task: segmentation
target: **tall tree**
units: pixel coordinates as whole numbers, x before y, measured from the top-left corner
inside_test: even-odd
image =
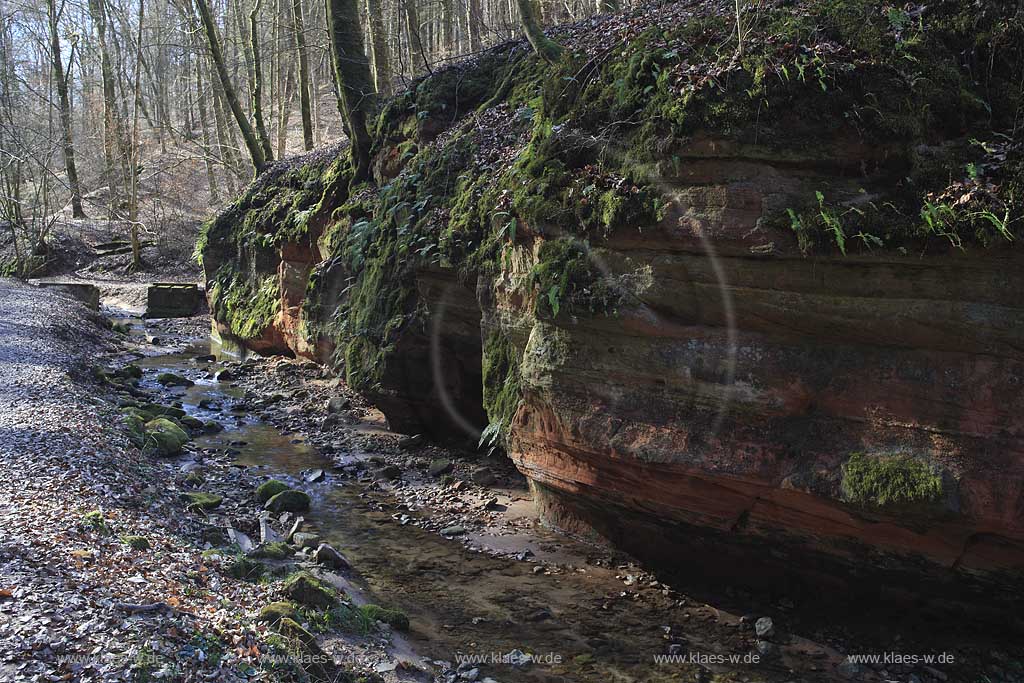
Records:
[[[419,60],[428,73],[432,72],[430,63],[422,37],[420,21],[417,5],[418,0],[402,0],[402,6],[405,17],[405,24],[410,53],[413,59],[409,61]]]
[[[144,22],[144,0],[138,0],[138,26],[136,46],[131,139],[131,157],[130,162],[131,170],[128,219],[132,257],[130,272],[136,272],[142,268],[141,247],[139,236],[139,218],[138,203],[140,167],[139,113],[142,96],[141,87],[143,34]]]
[[[121,117],[117,102],[115,74],[111,61],[107,38],[107,23],[105,0],[90,0],[89,5],[90,15],[95,27],[97,44],[100,55],[100,67],[103,97],[103,142],[107,181],[110,190],[111,208],[116,204],[113,200],[119,177],[123,181],[127,176],[127,160],[124,151],[124,135]],[[114,164],[119,163],[121,167],[119,175]]]
[[[284,158],[287,150],[288,126],[292,108],[292,103],[296,90],[294,61],[289,48],[289,38],[287,30],[292,24],[291,19],[290,0],[276,0],[275,42],[276,46],[275,51],[277,58],[277,79],[278,83],[276,100],[277,108],[277,158]]]
[[[210,52],[221,86],[221,90],[234,117],[238,128],[241,133],[252,162],[255,174],[259,175],[267,165],[267,159],[261,143],[242,109],[227,69],[211,12],[206,0],[195,0],[204,29]]]
[[[236,179],[240,177],[240,161],[236,152],[234,130],[228,123],[229,116],[223,94],[211,59],[207,59],[207,66],[208,79],[211,85],[212,101],[215,119],[218,148],[221,161],[224,167],[228,192],[233,195],[236,191]]]
[[[481,0],[468,0],[467,9],[467,20],[469,51],[472,53],[478,52],[482,46],[481,41],[482,27]]]
[[[367,124],[376,107],[376,98],[370,77],[369,64],[364,52],[357,0],[327,0],[326,9],[328,30],[330,35],[333,67],[339,102],[339,109],[345,122],[351,143],[351,151],[354,173],[352,185],[369,179],[371,141]]]
[[[377,92],[381,94],[390,94],[392,76],[388,43],[385,31],[381,0],[366,0],[368,24],[374,80]]]
[[[194,30],[189,32],[192,47],[196,48],[194,61],[195,67],[196,96],[206,172],[208,185],[212,203],[216,204],[220,202],[218,187],[213,165],[211,142],[207,112],[208,113],[205,85],[204,86],[201,52],[197,49]]]
[[[259,46],[259,33],[257,19],[261,4],[261,0],[254,0],[249,16],[250,48],[253,60],[251,93],[253,120],[266,163],[273,161],[273,150],[264,121],[262,102],[263,78],[262,61]]]
[[[562,47],[557,43],[546,36],[540,23],[538,10],[534,0],[517,0],[521,23],[528,40],[539,56],[547,62],[552,63],[562,55]]]
[[[64,8],[63,1],[59,11],[56,5],[56,0],[48,0],[48,17],[50,40],[50,56],[55,84],[58,96],[60,119],[62,131],[64,161],[71,195],[72,212],[75,218],[86,218],[82,203],[82,196],[76,164],[72,129],[71,108],[68,83],[68,76],[65,72],[61,50],[59,30],[59,20]],[[69,68],[73,60],[74,46],[73,44]]]
[[[302,122],[304,147],[306,151],[312,150],[314,144],[312,119],[310,101],[310,88],[309,65],[305,36],[305,27],[302,8],[302,0],[292,0],[291,7],[293,31],[298,67],[298,84],[301,116]]]

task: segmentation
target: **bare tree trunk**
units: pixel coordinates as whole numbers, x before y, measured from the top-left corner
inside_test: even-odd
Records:
[[[391,83],[392,77],[388,45],[384,27],[381,5],[381,0],[366,0],[371,53],[375,86],[378,93],[383,94],[389,94],[391,90]]]
[[[417,0],[403,0],[403,8],[405,15],[406,32],[407,31],[410,54],[418,56],[424,68],[428,73],[432,73],[431,65],[422,40],[419,14],[416,4]]]
[[[298,83],[303,131],[304,148],[308,151],[313,149],[314,143],[314,135],[310,101],[310,86],[309,67],[305,36],[305,28],[302,9],[302,0],[293,0],[291,5],[294,36],[298,65]]]
[[[442,19],[441,41],[445,55],[450,56],[456,53],[454,33],[454,0],[442,0],[441,8],[442,14]]]
[[[109,194],[110,212],[114,211],[118,176],[123,180],[127,176],[126,159],[124,152],[124,135],[121,117],[117,102],[115,76],[110,57],[107,40],[107,20],[104,0],[90,0],[89,4],[91,17],[96,28],[97,41],[100,53],[100,66],[103,95],[103,103],[104,153]],[[115,169],[115,159],[121,167],[119,174]]]
[[[59,12],[55,0],[48,0],[48,14],[50,34],[51,63],[59,101],[60,120],[63,139],[63,153],[70,191],[73,218],[86,218],[82,203],[82,198],[76,164],[72,132],[71,111],[67,77],[62,60],[58,24],[59,17],[64,8],[63,2]],[[74,46],[71,53],[73,58]]]
[[[545,35],[538,19],[538,12],[534,0],[517,0],[521,23],[528,40],[539,56],[547,62],[552,63],[560,57],[563,49],[560,45]]]
[[[242,17],[240,6],[242,0],[226,0],[232,12],[238,37],[237,44],[242,55],[244,64],[246,71],[247,81],[251,83],[253,79],[253,58],[250,47],[247,27]],[[225,40],[229,34],[227,28],[228,17],[225,15]]]
[[[201,68],[202,58],[194,37],[194,32],[190,32],[192,38],[191,43],[194,49],[196,96],[199,122],[203,147],[206,173],[212,204],[219,204],[220,198],[213,165],[209,127],[207,116],[206,96]]]
[[[286,17],[291,14],[288,6],[291,0],[277,0],[277,38],[276,42],[278,58],[279,86],[278,99],[277,158],[284,158],[287,150],[288,127],[292,105],[295,93],[295,82],[294,65],[289,57],[288,42],[281,24],[290,23]]]
[[[139,113],[141,98],[142,48],[143,38],[144,0],[138,0],[138,28],[136,48],[136,66],[134,82],[134,92],[131,139],[131,181],[128,218],[132,253],[130,272],[135,272],[141,269],[142,265],[139,235],[138,206],[138,190],[140,170]]]
[[[470,52],[478,52],[482,47],[481,39],[482,27],[481,3],[480,0],[468,0],[468,17],[467,21],[469,38],[469,44]]]
[[[352,185],[369,179],[371,139],[367,127],[367,121],[376,108],[376,98],[371,81],[368,62],[363,49],[363,36],[360,24],[357,0],[327,0],[326,8],[328,29],[331,41],[333,66],[341,113],[346,123],[351,143],[352,164],[354,171]]]
[[[252,111],[255,127],[266,164],[273,161],[273,149],[264,122],[262,102],[263,79],[262,62],[259,50],[259,34],[257,22],[257,18],[261,5],[261,0],[255,0],[249,15],[250,45],[253,61],[251,88]]]
[[[234,148],[234,141],[231,134],[233,129],[228,126],[227,119],[228,118],[220,89],[219,83],[212,66],[212,60],[208,60],[208,77],[211,84],[211,90],[218,145],[221,161],[224,168],[227,188],[230,195],[236,194],[237,190],[236,177],[238,173],[237,160]]]
[[[242,109],[227,70],[213,20],[206,0],[195,0],[204,28],[211,54],[220,82],[222,91],[239,129],[250,155],[255,174],[259,175],[266,167],[267,161],[261,142],[246,117]]]

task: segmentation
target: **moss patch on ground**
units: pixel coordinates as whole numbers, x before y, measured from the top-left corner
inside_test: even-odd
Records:
[[[223,497],[219,495],[202,492],[187,492],[181,494],[182,500],[186,502],[186,508],[190,511],[196,512],[203,511],[210,511],[220,506],[223,501]]]

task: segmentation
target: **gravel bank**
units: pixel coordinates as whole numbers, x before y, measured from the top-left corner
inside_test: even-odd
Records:
[[[119,353],[117,338],[103,327],[101,318],[66,296],[8,280],[0,282],[0,457],[0,680],[130,680],[134,671],[175,670],[169,678],[236,678],[235,669],[213,664],[202,644],[211,637],[219,654],[234,637],[243,648],[251,636],[241,631],[236,618],[263,601],[266,588],[242,582],[225,582],[204,567],[201,546],[189,540],[197,523],[184,515],[174,495],[153,483],[167,480],[167,465],[150,461],[128,442],[114,398],[93,379],[92,366]],[[151,548],[136,551],[123,541],[128,536],[143,536]]]

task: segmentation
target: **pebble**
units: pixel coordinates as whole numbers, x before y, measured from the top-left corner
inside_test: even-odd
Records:
[[[428,472],[431,477],[438,477],[444,474],[451,472],[453,468],[452,462],[446,458],[438,458],[431,461],[428,467]]]
[[[487,467],[480,467],[473,470],[471,474],[471,480],[476,484],[480,486],[490,486],[496,483],[497,479],[493,471]]]
[[[754,626],[757,637],[763,639],[769,639],[774,635],[775,631],[773,620],[769,617],[762,617],[755,622]]]
[[[298,532],[293,534],[292,535],[292,544],[300,548],[316,548],[321,542],[321,538],[318,534],[306,532]]]
[[[424,443],[425,439],[422,434],[414,434],[416,435],[407,436],[400,439],[398,443],[399,448],[406,450],[412,450],[420,447]]]
[[[350,563],[336,550],[330,545],[326,543],[321,543],[313,553],[313,559],[316,563],[328,566],[335,569],[346,569],[350,567]]]
[[[328,400],[326,408],[328,414],[335,414],[340,413],[350,407],[351,403],[350,399],[342,396],[335,396]]]

